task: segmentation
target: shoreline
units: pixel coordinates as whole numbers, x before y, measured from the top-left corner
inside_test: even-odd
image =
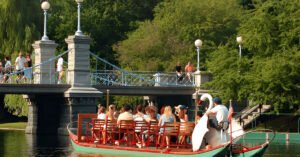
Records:
[[[0,128],[0,131],[25,131],[25,129],[15,128]]]
[[[3,122],[5,123],[0,123],[0,130],[9,131],[25,131],[26,125],[27,127],[27,122],[5,122],[7,123]]]

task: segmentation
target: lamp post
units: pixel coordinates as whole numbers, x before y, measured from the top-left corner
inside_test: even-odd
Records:
[[[242,37],[240,36],[239,35],[236,39],[236,40],[239,45],[239,56],[241,59],[242,55],[242,45],[241,47],[242,41]]]
[[[49,39],[47,35],[47,11],[48,11],[50,7],[50,3],[48,1],[44,1],[41,5],[42,10],[43,8],[44,14],[44,33],[42,39],[42,41],[50,40]]]
[[[200,48],[202,45],[202,41],[199,39],[198,38],[195,42],[195,46],[197,47],[197,72],[201,71],[200,70],[199,66],[200,62]]]
[[[77,36],[82,36],[83,34],[80,27],[80,12],[81,2],[82,4],[83,0],[74,0],[77,2],[78,6],[77,13],[78,13],[78,17],[77,30],[75,34]]]

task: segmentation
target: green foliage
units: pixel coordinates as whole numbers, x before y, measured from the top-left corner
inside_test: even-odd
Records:
[[[190,61],[195,65],[197,56],[194,41],[199,37],[203,42],[200,54],[200,64],[201,70],[207,70],[213,73],[213,81],[205,85],[205,88],[214,89],[224,99],[244,100],[248,99],[255,104],[273,104],[277,112],[293,110],[299,108],[300,92],[300,67],[299,63],[300,57],[299,51],[300,39],[300,22],[299,18],[300,12],[300,0],[229,0],[225,1],[213,0],[119,0],[115,1],[107,0],[85,0],[82,5],[82,31],[93,38],[93,42],[91,46],[91,51],[96,52],[99,56],[130,70],[173,71],[177,62],[184,64]],[[0,57],[7,55],[14,57],[18,51],[32,51],[31,42],[40,38],[43,17],[39,2],[31,0],[22,1],[12,0],[0,0],[0,28],[4,31],[0,31]],[[49,38],[59,43],[59,50],[66,49],[65,38],[76,31],[77,21],[76,3],[72,1],[51,0],[51,7],[49,11],[48,34]],[[14,111],[18,108],[22,108],[22,114],[25,115],[23,98],[11,95],[5,98],[7,107]],[[113,98],[115,103],[122,104],[132,101],[138,103],[141,97],[134,98]],[[243,39],[242,48],[242,59],[238,55],[238,46],[235,40],[237,35],[241,35]]]
[[[293,110],[298,108],[300,99],[299,90],[300,75],[299,58],[299,44],[300,30],[298,26],[300,25],[299,17],[300,11],[296,8],[300,7],[300,1],[285,1],[269,0],[256,5],[255,9],[249,11],[245,11],[239,29],[239,35],[242,35],[244,40],[242,44],[243,48],[243,56],[240,61],[236,56],[236,61],[231,63],[227,61],[234,57],[218,53],[219,49],[215,52],[209,63],[208,69],[214,73],[214,80],[207,85],[219,92],[227,98],[232,98],[240,100],[248,99],[255,104],[272,104],[276,112]],[[234,73],[236,68],[240,68],[239,72]],[[233,67],[224,66],[224,63],[229,64]],[[228,44],[228,50],[233,48]],[[222,66],[217,68],[216,63]],[[237,49],[234,50],[238,53]]]
[[[8,111],[14,115],[19,116],[27,116],[28,112],[28,107],[27,102],[23,99],[22,95],[18,95],[9,94],[5,95],[4,103],[5,101],[5,106],[8,110]]]
[[[135,106],[139,104],[143,104],[143,97],[141,96],[109,96],[109,104],[115,104],[118,110],[120,110],[121,109],[123,105],[128,104],[135,108]],[[107,95],[104,96],[99,99],[99,103],[104,106],[108,105],[107,104]]]
[[[204,88],[214,89],[222,97],[226,100],[230,99],[237,100],[250,100],[255,104],[272,104],[276,112],[283,111],[290,111],[298,108],[300,97],[299,92],[300,73],[299,66],[300,22],[299,18],[300,12],[300,2],[295,0],[289,1],[279,0],[257,0],[235,1],[202,0],[201,2],[196,0],[176,0],[172,1],[165,1],[159,4],[155,9],[155,15],[153,20],[140,23],[138,29],[128,34],[129,38],[119,43],[115,48],[119,55],[119,63],[124,67],[134,70],[173,71],[177,61],[184,62],[191,61],[196,63],[196,55],[193,43],[195,39],[199,38],[203,40],[203,47],[201,47],[201,69],[209,71],[213,73],[213,81],[206,84]],[[243,36],[242,51],[242,59],[238,55],[238,46],[235,40],[237,35]]]
[[[101,57],[114,63],[116,63],[115,57],[116,53],[112,49],[112,45],[117,43],[117,42],[126,38],[126,33],[135,29],[137,26],[136,22],[140,20],[151,19],[153,15],[152,10],[154,7],[160,0],[138,0],[140,1],[132,0],[120,0],[116,1],[106,0],[86,0],[82,3],[81,16],[81,29],[85,34],[90,36],[93,40],[91,47],[91,52],[95,52]],[[75,1],[70,1],[52,0],[51,3],[52,7],[51,14],[49,17],[49,37],[59,43],[59,50],[66,49],[66,45],[64,39],[69,35],[74,34],[77,28],[77,5]]]
[[[38,39],[40,35],[39,28],[41,24],[41,14],[39,14],[40,11],[39,2],[35,0],[28,0],[24,1],[14,0],[1,0],[0,5],[0,30],[1,28],[0,35],[0,52],[2,56],[6,55],[10,56],[11,54],[16,52],[21,51],[31,52],[32,50],[31,44],[32,44],[34,40]]]
[[[142,22],[137,30],[129,34],[129,38],[126,40],[120,43],[115,47],[119,55],[119,61],[122,66],[134,70],[149,70],[160,71],[164,70],[173,71],[175,66],[178,61],[185,63],[190,61],[196,65],[196,61],[195,59],[197,54],[193,42],[198,38],[203,39],[204,45],[201,50],[201,68],[206,69],[205,61],[207,57],[206,56],[215,49],[217,45],[227,42],[228,38],[235,33],[238,23],[238,18],[236,15],[240,10],[235,0],[224,1],[212,0],[204,0],[200,1],[190,0],[175,0],[173,1],[165,1],[159,4],[155,9],[155,16],[153,21],[148,21]]]
[[[127,104],[131,105],[133,109],[134,109],[136,105],[141,104],[143,104],[143,97],[139,96],[115,96],[114,98],[114,102],[117,106],[118,110],[119,109],[124,105]]]

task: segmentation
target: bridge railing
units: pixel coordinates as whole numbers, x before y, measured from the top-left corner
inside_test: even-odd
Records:
[[[164,73],[152,72],[147,72],[131,71],[130,73],[117,70],[98,70],[98,71],[91,73],[91,84],[93,85],[114,86],[194,86],[193,75],[190,77],[192,77],[191,81],[186,77],[185,77],[181,80],[178,79],[175,72]]]
[[[185,74],[182,78],[178,78],[175,72],[166,72],[162,73],[160,72],[138,71],[129,71],[121,68],[101,58],[97,55],[93,53],[90,53],[91,57],[91,85],[114,86],[195,86],[194,77],[192,74],[190,80]],[[104,70],[97,70],[102,69]]]
[[[89,53],[91,54],[91,67],[90,65],[91,83],[92,85],[111,86],[195,86],[194,77],[192,74],[190,81],[186,75],[180,79],[177,77],[175,72],[166,72],[162,73],[160,72],[138,71],[129,71],[121,68],[101,58],[97,55],[93,53]],[[56,70],[56,63],[59,58],[67,53],[71,50],[68,50],[43,62],[24,69],[20,71],[13,70],[13,68],[8,72],[3,75],[0,75],[0,83],[6,83],[13,84],[17,83],[28,84],[57,84],[58,80],[57,79],[59,74]],[[64,74],[63,79],[59,84],[66,84],[68,75],[67,62],[64,62]],[[21,79],[16,79],[21,72],[22,74]],[[93,67],[93,63],[96,62],[96,66]],[[5,76],[7,79],[3,79]]]

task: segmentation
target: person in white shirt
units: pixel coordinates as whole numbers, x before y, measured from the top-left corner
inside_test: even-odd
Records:
[[[221,99],[219,97],[215,97],[213,100],[215,106],[209,111],[206,112],[206,115],[215,115],[216,117],[217,122],[217,126],[216,127],[220,129],[226,130],[228,127],[228,120],[227,122],[228,112],[229,112],[226,106],[223,105]]]
[[[64,61],[62,57],[60,57],[57,62],[57,66],[58,78],[58,84],[60,84],[62,80],[64,74],[63,65],[63,61]]]
[[[100,103],[98,106],[97,119],[104,120],[105,120],[106,115],[105,111],[105,107],[100,105]]]
[[[21,52],[20,52],[18,57],[16,58],[15,63],[15,68],[17,72],[17,77],[16,82],[19,83],[19,82],[22,78],[24,74],[24,65],[26,61],[26,60],[23,56]]]

